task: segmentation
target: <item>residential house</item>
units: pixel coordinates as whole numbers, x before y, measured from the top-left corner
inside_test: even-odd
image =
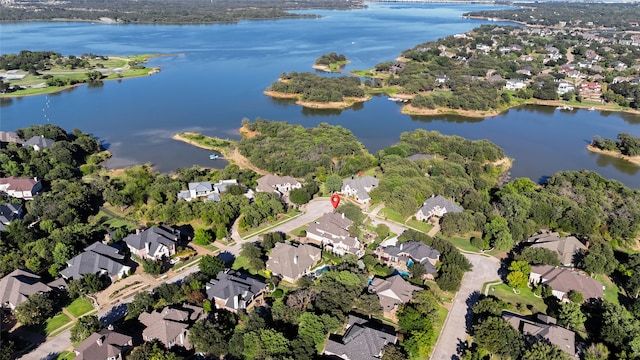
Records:
[[[342,186],[341,193],[347,196],[352,196],[359,202],[364,203],[368,203],[370,200],[369,192],[379,185],[379,179],[368,175],[366,176],[353,178],[344,181]]]
[[[602,86],[600,83],[594,82],[582,82],[580,85],[580,94],[585,98],[595,99],[599,99],[602,95]]]
[[[538,314],[536,321],[532,321],[519,315],[504,311],[501,317],[505,320],[514,328],[524,335],[526,340],[531,343],[542,341],[547,341],[552,344],[557,346],[561,350],[568,354],[573,358],[578,359],[578,355],[576,351],[575,333],[556,324],[556,319],[546,315]]]
[[[552,292],[559,300],[564,301],[570,291],[577,291],[584,295],[584,299],[599,298],[603,298],[603,287],[601,283],[588,276],[582,274],[575,271],[568,270],[547,265],[536,265],[532,267],[529,277],[529,282],[533,284],[541,284],[548,285],[552,288]]]
[[[383,353],[384,347],[389,344],[394,344],[398,341],[395,332],[388,328],[383,327],[361,318],[350,315],[348,319],[347,326],[343,336],[330,336],[326,344],[323,354],[331,356],[332,355],[345,360],[367,360],[380,359]]]
[[[22,213],[22,205],[20,204],[9,203],[0,204],[0,231],[4,231],[6,226],[12,222],[10,221],[21,219]]]
[[[187,349],[191,349],[192,345],[188,340],[188,330],[192,323],[199,319],[203,313],[203,309],[199,307],[189,305],[185,305],[181,308],[165,307],[160,311],[144,312],[139,315],[138,319],[145,327],[142,333],[142,337],[144,341],[150,341],[156,339],[159,341],[168,349],[176,345],[181,346]]]
[[[300,278],[310,272],[310,269],[321,259],[321,249],[309,244],[303,244],[297,245],[286,243],[277,243],[272,250],[266,263],[266,268],[274,275],[282,277],[286,281],[293,283]]]
[[[75,360],[120,360],[124,359],[124,355],[132,348],[132,337],[120,333],[107,328],[92,334],[75,348],[74,351],[76,355]]]
[[[202,182],[192,182],[188,183],[188,190],[183,190],[178,193],[178,199],[185,199],[186,201],[190,201],[199,197],[206,197],[214,192],[211,182],[207,181]]]
[[[504,88],[507,90],[519,90],[525,88],[527,85],[525,81],[518,79],[507,79],[506,83]]]
[[[557,94],[561,95],[565,95],[564,94],[575,90],[575,89],[574,85],[568,82],[564,81],[560,81],[558,84],[557,90]]]
[[[368,286],[368,292],[377,295],[379,298],[385,317],[395,319],[395,313],[399,305],[409,302],[413,297],[413,292],[423,290],[419,287],[411,284],[405,280],[399,275],[395,275],[386,279],[375,277]]]
[[[19,80],[24,78],[27,74],[25,73],[21,73],[20,74],[18,70],[9,70],[3,73],[0,73],[0,78],[1,78],[5,80]]]
[[[24,144],[24,140],[23,140],[14,132],[10,132],[0,131],[0,143],[15,143],[20,145]]]
[[[287,195],[292,189],[297,188],[301,188],[303,185],[294,178],[290,176],[282,176],[273,175],[269,174],[262,177],[257,180],[258,184],[255,191],[262,192],[275,192],[281,195]]]
[[[253,277],[246,273],[233,270],[229,270],[224,272],[219,273],[216,277],[206,284],[206,293],[208,298],[214,301],[216,308],[226,309],[234,313],[240,310],[249,310],[255,303],[259,305],[262,301],[261,297],[266,289],[266,283]]]
[[[95,274],[99,276],[107,275],[112,280],[119,279],[129,273],[130,267],[124,264],[125,258],[116,248],[106,245],[100,242],[96,242],[85,248],[83,252],[66,262],[69,267],[60,271],[60,275],[67,280],[72,279],[78,279],[87,274]]]
[[[52,147],[55,142],[55,140],[50,139],[46,138],[42,135],[38,136],[34,136],[24,142],[23,146],[27,147],[27,146],[31,147],[36,151],[38,151]]]
[[[163,258],[169,258],[176,253],[177,242],[181,239],[181,232],[173,227],[163,225],[153,226],[143,231],[136,229],[136,233],[126,236],[123,240],[127,245],[132,254],[144,259],[158,260]]]
[[[353,225],[353,221],[345,217],[344,214],[330,212],[332,213],[326,213],[319,219],[315,222],[310,224],[307,231],[307,237],[311,239],[319,241],[325,249],[329,250],[340,256],[347,254],[353,254],[359,257],[363,256],[364,252],[361,248],[360,241],[355,237],[350,236],[348,229]]]
[[[7,307],[13,310],[22,303],[27,301],[29,296],[38,293],[51,291],[52,288],[41,282],[41,277],[26,270],[17,269],[0,279],[0,306]]]
[[[415,241],[408,241],[394,244],[390,243],[385,247],[382,246],[376,249],[376,255],[385,265],[390,266],[402,272],[408,272],[408,267],[416,263],[422,264],[425,268],[426,272],[432,277],[436,272],[436,265],[439,260],[440,255],[439,251],[421,242]]]
[[[476,50],[483,53],[487,53],[491,50],[491,46],[484,44],[478,43],[476,46]]]
[[[435,82],[439,84],[443,84],[450,80],[450,77],[447,75],[440,75],[436,76]]]
[[[563,266],[572,267],[575,255],[582,250],[587,250],[586,246],[579,241],[576,237],[572,236],[564,238],[561,238],[557,232],[544,233],[536,234],[528,239],[527,242],[531,244],[531,247],[548,249],[556,253],[558,259]]]
[[[422,221],[429,220],[432,216],[436,216],[441,217],[445,214],[451,212],[463,212],[465,209],[440,195],[429,197],[424,203],[423,206],[419,209],[415,215],[417,220]]]
[[[7,178],[0,178],[0,191],[7,193],[8,196],[27,200],[31,200],[35,194],[42,190],[42,186],[41,182],[36,179],[38,178],[19,178],[11,176]]]

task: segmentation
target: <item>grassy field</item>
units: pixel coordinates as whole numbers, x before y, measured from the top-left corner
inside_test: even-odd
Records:
[[[45,334],[48,336],[55,332],[58,329],[71,322],[71,319],[66,315],[60,312],[54,316],[46,320],[45,325]]]
[[[529,314],[533,314],[539,312],[546,313],[547,307],[542,298],[539,298],[534,295],[531,289],[527,288],[520,290],[520,294],[514,293],[512,288],[505,284],[500,284],[498,285],[492,285],[489,290],[488,294],[495,296],[509,304],[512,309],[524,315]]]
[[[91,303],[87,298],[83,297],[79,297],[79,298],[73,301],[70,305],[66,307],[67,311],[72,314],[76,318],[93,310],[95,310]]]
[[[619,304],[619,300],[618,295],[621,291],[617,286],[617,285],[612,282],[610,278],[604,275],[598,275],[595,279],[599,281],[603,284],[605,288],[604,293],[604,299],[612,303]]]
[[[400,223],[404,223],[404,217],[399,213],[392,210],[388,208],[383,208],[379,213],[383,218]]]
[[[408,221],[405,224],[416,229],[422,232],[427,233],[433,228],[433,225],[429,223],[412,219]]]

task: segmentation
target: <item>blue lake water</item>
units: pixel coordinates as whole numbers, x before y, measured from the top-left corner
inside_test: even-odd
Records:
[[[325,122],[349,128],[372,153],[397,142],[400,132],[422,128],[474,139],[489,139],[505,149],[508,156],[515,158],[512,177],[529,177],[536,181],[562,170],[592,169],[609,178],[617,179],[632,187],[640,188],[639,169],[624,161],[588,152],[585,147],[594,135],[613,138],[622,131],[640,137],[640,115],[580,110],[564,113],[548,107],[531,106],[514,109],[495,117],[482,120],[452,116],[414,117],[400,114],[400,106],[382,97],[376,97],[360,106],[342,111],[305,109],[289,102],[270,98],[261,93],[285,71],[310,71],[315,58],[330,51],[345,54],[351,61],[345,70],[370,68],[381,61],[392,61],[404,50],[422,42],[469,30],[487,22],[460,18],[463,12],[491,7],[484,5],[461,4],[369,3],[368,9],[344,11],[305,11],[322,15],[320,19],[292,19],[269,21],[245,21],[235,24],[191,25],[116,25],[81,23],[0,23],[0,53],[15,53],[23,49],[57,51],[64,55],[88,53],[103,55],[162,53],[176,55],[152,59],[149,65],[162,67],[161,73],[146,77],[105,82],[101,87],[83,86],[56,94],[0,101],[0,129],[9,130],[45,122],[46,117],[69,130],[79,128],[99,138],[114,154],[108,166],[115,167],[148,162],[165,172],[195,164],[213,167],[225,166],[225,161],[208,159],[209,152],[172,140],[170,136],[181,131],[197,131],[221,137],[238,138],[237,130],[243,118],[254,119],[258,117],[312,126]]]

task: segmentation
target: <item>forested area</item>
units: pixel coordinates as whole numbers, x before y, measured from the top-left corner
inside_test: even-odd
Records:
[[[462,204],[464,208],[481,209],[490,189],[497,185],[501,170],[490,163],[504,157],[504,151],[487,140],[473,141],[455,136],[444,136],[435,131],[428,131],[420,129],[412,132],[406,132],[401,134],[399,143],[383,150],[378,155],[381,169],[384,175],[381,179],[379,186],[369,194],[374,201],[383,201],[387,207],[396,211],[405,217],[415,213],[425,200],[432,195],[439,194]],[[426,154],[434,156],[431,160],[423,159],[413,162],[406,157],[414,154]]]
[[[315,64],[324,65],[328,65],[347,61],[347,58],[342,54],[338,54],[334,52],[326,54],[325,54],[316,59]]]
[[[593,138],[591,145],[602,150],[615,151],[628,156],[640,156],[640,138],[631,136],[631,135],[625,133],[621,133],[617,135],[617,140],[618,141],[606,138],[603,139],[597,136]]]
[[[62,3],[53,3],[35,0],[17,0],[0,7],[0,21],[17,21],[40,20],[51,21],[60,19],[91,20],[95,21],[104,18],[109,18],[119,23],[166,23],[170,24],[191,23],[236,22],[240,20],[316,17],[314,15],[296,14],[289,11],[303,9],[347,9],[364,7],[363,3],[358,1],[354,2],[342,0],[321,1],[317,0],[297,1],[257,1],[253,0],[233,1],[226,0],[220,1],[199,0],[191,1],[165,0],[147,0],[134,2],[123,0],[111,1],[106,3],[87,0],[72,0]]]
[[[283,122],[268,121],[263,119],[258,119],[254,122],[247,122],[243,124],[250,130],[259,132],[256,136],[249,138],[245,137],[240,141],[238,148],[242,155],[246,156],[255,166],[273,173],[298,177],[303,177],[309,174],[322,175],[337,173],[343,176],[350,175],[369,168],[375,165],[375,159],[364,147],[349,130],[339,126],[334,126],[323,123],[315,128],[305,128],[300,125],[294,125]]]
[[[294,71],[289,73],[283,73],[280,77],[279,81],[272,83],[268,90],[288,94],[294,94],[299,96],[300,100],[311,102],[343,102],[347,97],[356,98],[361,98],[365,96],[365,92],[358,77],[349,76],[331,77],[325,77],[312,73],[305,72],[299,73]]]
[[[67,69],[90,68],[92,67],[89,60],[108,60],[109,57],[92,54],[83,54],[80,56],[71,55],[64,57],[59,53],[51,51],[35,51],[23,50],[16,54],[6,54],[0,55],[0,69],[7,70],[20,70],[32,73],[45,70],[51,70],[53,66],[63,67]]]
[[[554,1],[531,4],[512,10],[489,10],[466,13],[462,16],[478,16],[512,20],[532,25],[553,26],[563,22],[574,26],[593,29],[603,27],[619,30],[635,30],[631,23],[636,22],[640,19],[640,5],[632,3],[583,3]]]

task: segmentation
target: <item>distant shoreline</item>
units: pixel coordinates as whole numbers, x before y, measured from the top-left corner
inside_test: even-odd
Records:
[[[344,97],[345,101],[339,102],[312,102],[304,101],[300,99],[300,95],[296,94],[278,92],[269,90],[265,90],[263,93],[268,96],[278,98],[292,99],[296,99],[296,104],[305,107],[309,108],[322,109],[340,109],[338,110],[346,109],[358,103],[364,102],[370,100],[371,96],[368,95],[364,97],[360,98],[348,97]]]
[[[606,155],[622,159],[627,161],[637,166],[640,166],[640,155],[638,156],[628,156],[615,151],[606,150],[600,149],[591,145],[588,145],[587,148],[589,151]]]

